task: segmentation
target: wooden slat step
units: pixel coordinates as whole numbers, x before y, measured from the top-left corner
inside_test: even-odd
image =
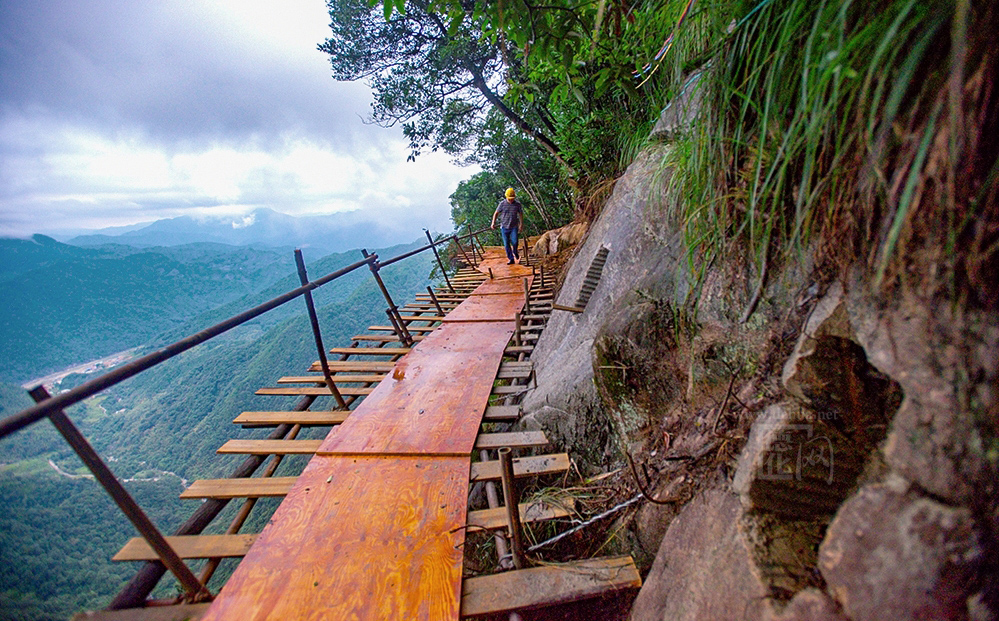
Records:
[[[517,458],[513,460],[515,478],[565,473],[570,467],[570,460],[567,453],[552,454]],[[501,468],[499,460],[491,460],[482,462],[473,462],[470,471],[470,481],[501,480]]]
[[[641,587],[641,578],[631,556],[620,556],[593,559],[505,572],[491,575],[463,579],[461,611],[462,617],[480,616],[567,603],[628,589],[637,589]]]
[[[338,361],[340,360],[329,360],[328,365],[331,371],[340,372],[361,372],[384,373],[391,372],[396,362],[388,361],[354,360]],[[316,361],[312,364],[318,368],[320,362]]]
[[[410,332],[432,332],[438,328],[434,326],[406,326]],[[383,331],[394,332],[394,327],[390,326],[379,326],[369,326],[367,329],[372,332],[377,331]]]
[[[334,384],[351,383],[370,383],[379,382],[387,376],[384,372],[377,374],[355,375],[333,375]],[[313,375],[311,376],[288,376],[282,377],[277,380],[277,384],[301,384],[306,383],[321,384],[325,385],[325,378],[321,375]]]
[[[289,386],[287,387],[267,387],[259,389],[255,392],[256,395],[267,396],[330,396],[332,392],[324,386]],[[362,396],[370,394],[375,388],[373,387],[338,386],[338,390],[342,396]]]
[[[263,455],[276,454],[280,455],[299,454],[314,454],[323,441],[318,439],[290,440],[250,439],[233,439],[228,441],[216,451],[221,454],[248,454]]]
[[[520,406],[488,406],[485,411],[483,419],[484,422],[515,421],[519,419],[521,412]]]
[[[487,433],[482,433],[477,436],[475,446],[476,449],[496,449],[504,447],[517,448],[540,447],[547,446],[549,442],[543,431],[523,431],[521,432]]]
[[[399,337],[393,334],[363,334],[361,335],[356,335],[351,337],[351,341],[372,342],[399,342]],[[411,335],[414,342],[420,341],[425,337],[422,335]]]
[[[410,348],[398,347],[384,347],[380,348],[370,347],[334,347],[329,350],[329,354],[371,355],[369,356],[400,356],[409,353]]]
[[[332,372],[339,373],[361,372],[362,373],[388,373],[392,371],[396,362],[388,361],[366,361],[356,360],[354,361],[328,361],[329,368]],[[309,372],[323,372],[319,361],[314,361],[308,369]]]
[[[294,475],[289,477],[268,477],[196,480],[185,490],[180,494],[180,498],[185,499],[216,498],[221,499],[271,497],[285,497],[297,479]]]
[[[525,523],[537,522],[565,517],[569,516],[574,506],[573,500],[569,495],[557,502],[548,503],[540,501],[518,504],[521,521]],[[508,524],[505,506],[492,509],[467,511],[467,525],[491,530],[506,528]]]
[[[430,322],[443,320],[444,316],[433,314],[435,315],[400,315],[401,320],[406,321],[417,321]]]
[[[237,534],[233,535],[207,535],[169,536],[165,538],[182,559],[191,559],[221,557],[240,557],[245,555],[258,536],[254,534]],[[140,537],[136,537],[129,540],[123,547],[111,560],[116,561],[136,561],[159,560],[158,556],[144,539]]]
[[[268,477],[221,479],[208,479],[194,481],[179,497],[185,499],[220,498],[280,497],[286,495],[298,477]],[[516,478],[565,473],[570,467],[569,457],[567,453],[518,458],[514,459],[514,473]],[[500,461],[492,460],[484,462],[476,462],[471,465],[470,482],[501,479]]]
[[[504,353],[510,355],[510,354],[529,353],[533,352],[534,346],[532,345],[523,345],[519,346],[512,345],[505,347]]]
[[[143,608],[137,608],[118,610],[106,610],[82,612],[73,616],[71,621],[198,621],[208,610],[210,603],[201,604],[186,604],[167,606],[155,606]]]
[[[494,386],[492,390],[492,394],[497,395],[514,395],[519,394],[531,388],[529,385],[510,385],[508,386]]]
[[[276,426],[282,424],[297,424],[305,426],[330,426],[342,423],[349,416],[349,411],[244,411],[231,422],[248,427],[255,427]]]

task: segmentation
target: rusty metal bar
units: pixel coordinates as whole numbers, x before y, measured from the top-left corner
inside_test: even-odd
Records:
[[[247,498],[230,524],[225,533],[229,535],[237,534],[248,518],[259,498]],[[214,557],[207,560],[199,576],[202,583],[206,585],[214,574],[223,559],[219,557]],[[273,458],[262,475],[263,478],[271,477],[283,461],[284,455],[273,455]],[[301,429],[301,425],[296,424],[284,438],[290,440],[295,438]]]
[[[519,495],[514,477],[513,460],[510,447],[502,447],[498,451],[501,468],[501,479],[508,522],[509,532],[514,565],[518,570],[528,566],[524,551],[521,528],[521,523],[519,509]]]
[[[145,600],[166,572],[166,567],[158,561],[148,561],[119,592],[109,606],[107,610],[116,610],[141,607],[145,605]],[[206,499],[200,506],[179,528],[174,531],[174,536],[196,535],[202,532],[218,515],[227,506],[231,499]],[[267,459],[267,455],[251,455],[244,460],[232,473],[228,478],[249,478]],[[284,439],[294,429],[290,424],[279,425],[266,439]],[[292,411],[305,411],[315,402],[316,396],[305,396],[298,402]]]
[[[408,346],[401,326],[393,309],[390,308],[385,311],[393,329],[393,331],[399,340],[401,344]]]
[[[515,328],[514,337],[515,345],[519,347],[521,343],[522,317],[520,313],[516,313],[515,316]]]
[[[513,569],[513,564],[509,557],[509,552],[507,539],[500,530],[494,532],[494,539],[498,559],[501,568],[506,569]],[[500,505],[496,485],[493,481],[486,481],[484,484],[488,506],[492,509],[500,508]],[[480,450],[480,461],[490,461],[490,455],[488,450]]]
[[[473,259],[479,261],[485,256],[476,248],[475,239],[475,235],[471,228],[471,224],[467,222],[469,244]],[[478,257],[476,256],[478,253]]]
[[[129,520],[160,558],[162,562],[175,576],[186,592],[186,599],[192,602],[211,601],[211,594],[186,565],[104,462],[86,439],[79,431],[61,408],[48,413],[48,417],[66,441]],[[52,398],[43,385],[30,390],[30,394],[37,404]]]
[[[490,266],[488,269],[487,267],[489,274],[489,278],[492,279],[494,278],[492,269]]]
[[[544,265],[543,262],[540,266],[540,284],[541,288],[545,288],[545,276]]]
[[[445,314],[431,286],[427,286],[426,288],[430,296],[432,301],[435,306],[439,316],[444,316]]]
[[[524,308],[524,314],[530,314],[530,288],[528,278],[525,277],[523,280],[523,286],[525,295]]]
[[[311,291],[307,291],[304,295],[320,363],[327,387],[341,410],[346,410],[347,406],[334,381],[329,366]],[[305,286],[309,281],[303,255],[299,248],[294,251],[296,264],[301,284]]]
[[[460,242],[459,238],[455,237],[453,240],[456,245],[468,264],[474,267],[478,264],[474,261],[470,260],[468,256]]]
[[[403,345],[407,346],[411,346],[413,342],[398,311],[397,307],[394,303],[389,292],[379,274],[379,264],[377,261],[377,254],[369,254],[366,249],[362,249],[362,254],[366,259],[372,257],[376,260],[368,264],[377,284],[383,295],[388,305],[389,313],[394,314],[398,322],[398,335]]]
[[[445,268],[429,230],[425,229],[424,230],[428,239],[431,243],[431,248],[432,248],[439,267],[451,294],[456,292],[449,279]]]
[[[523,242],[524,252],[524,257],[522,263],[526,265],[530,265],[530,254],[527,237],[526,236],[521,238]]]

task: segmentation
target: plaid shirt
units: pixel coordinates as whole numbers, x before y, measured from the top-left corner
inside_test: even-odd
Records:
[[[515,198],[512,202],[505,199],[498,204],[497,210],[499,213],[500,227],[506,229],[519,228],[521,218],[522,206]]]

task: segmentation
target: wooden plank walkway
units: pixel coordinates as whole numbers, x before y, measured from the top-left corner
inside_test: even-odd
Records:
[[[487,296],[473,296],[453,309],[444,323],[412,348],[384,348],[370,355],[406,354],[351,413],[328,435],[203,618],[212,621],[238,618],[242,621],[269,619],[458,620],[462,594],[462,550],[473,449],[498,369],[514,329],[514,318],[524,305],[523,277],[531,277],[531,268],[507,265],[501,249],[494,249],[479,266],[482,272],[491,268],[496,279],[467,279]],[[404,316],[415,321],[440,321],[438,315]],[[358,346],[341,353],[360,354]]]

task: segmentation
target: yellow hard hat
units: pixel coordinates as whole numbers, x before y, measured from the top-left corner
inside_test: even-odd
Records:
[[[514,189],[512,188],[508,188],[505,193],[505,197],[509,200],[515,198],[516,194]]]

